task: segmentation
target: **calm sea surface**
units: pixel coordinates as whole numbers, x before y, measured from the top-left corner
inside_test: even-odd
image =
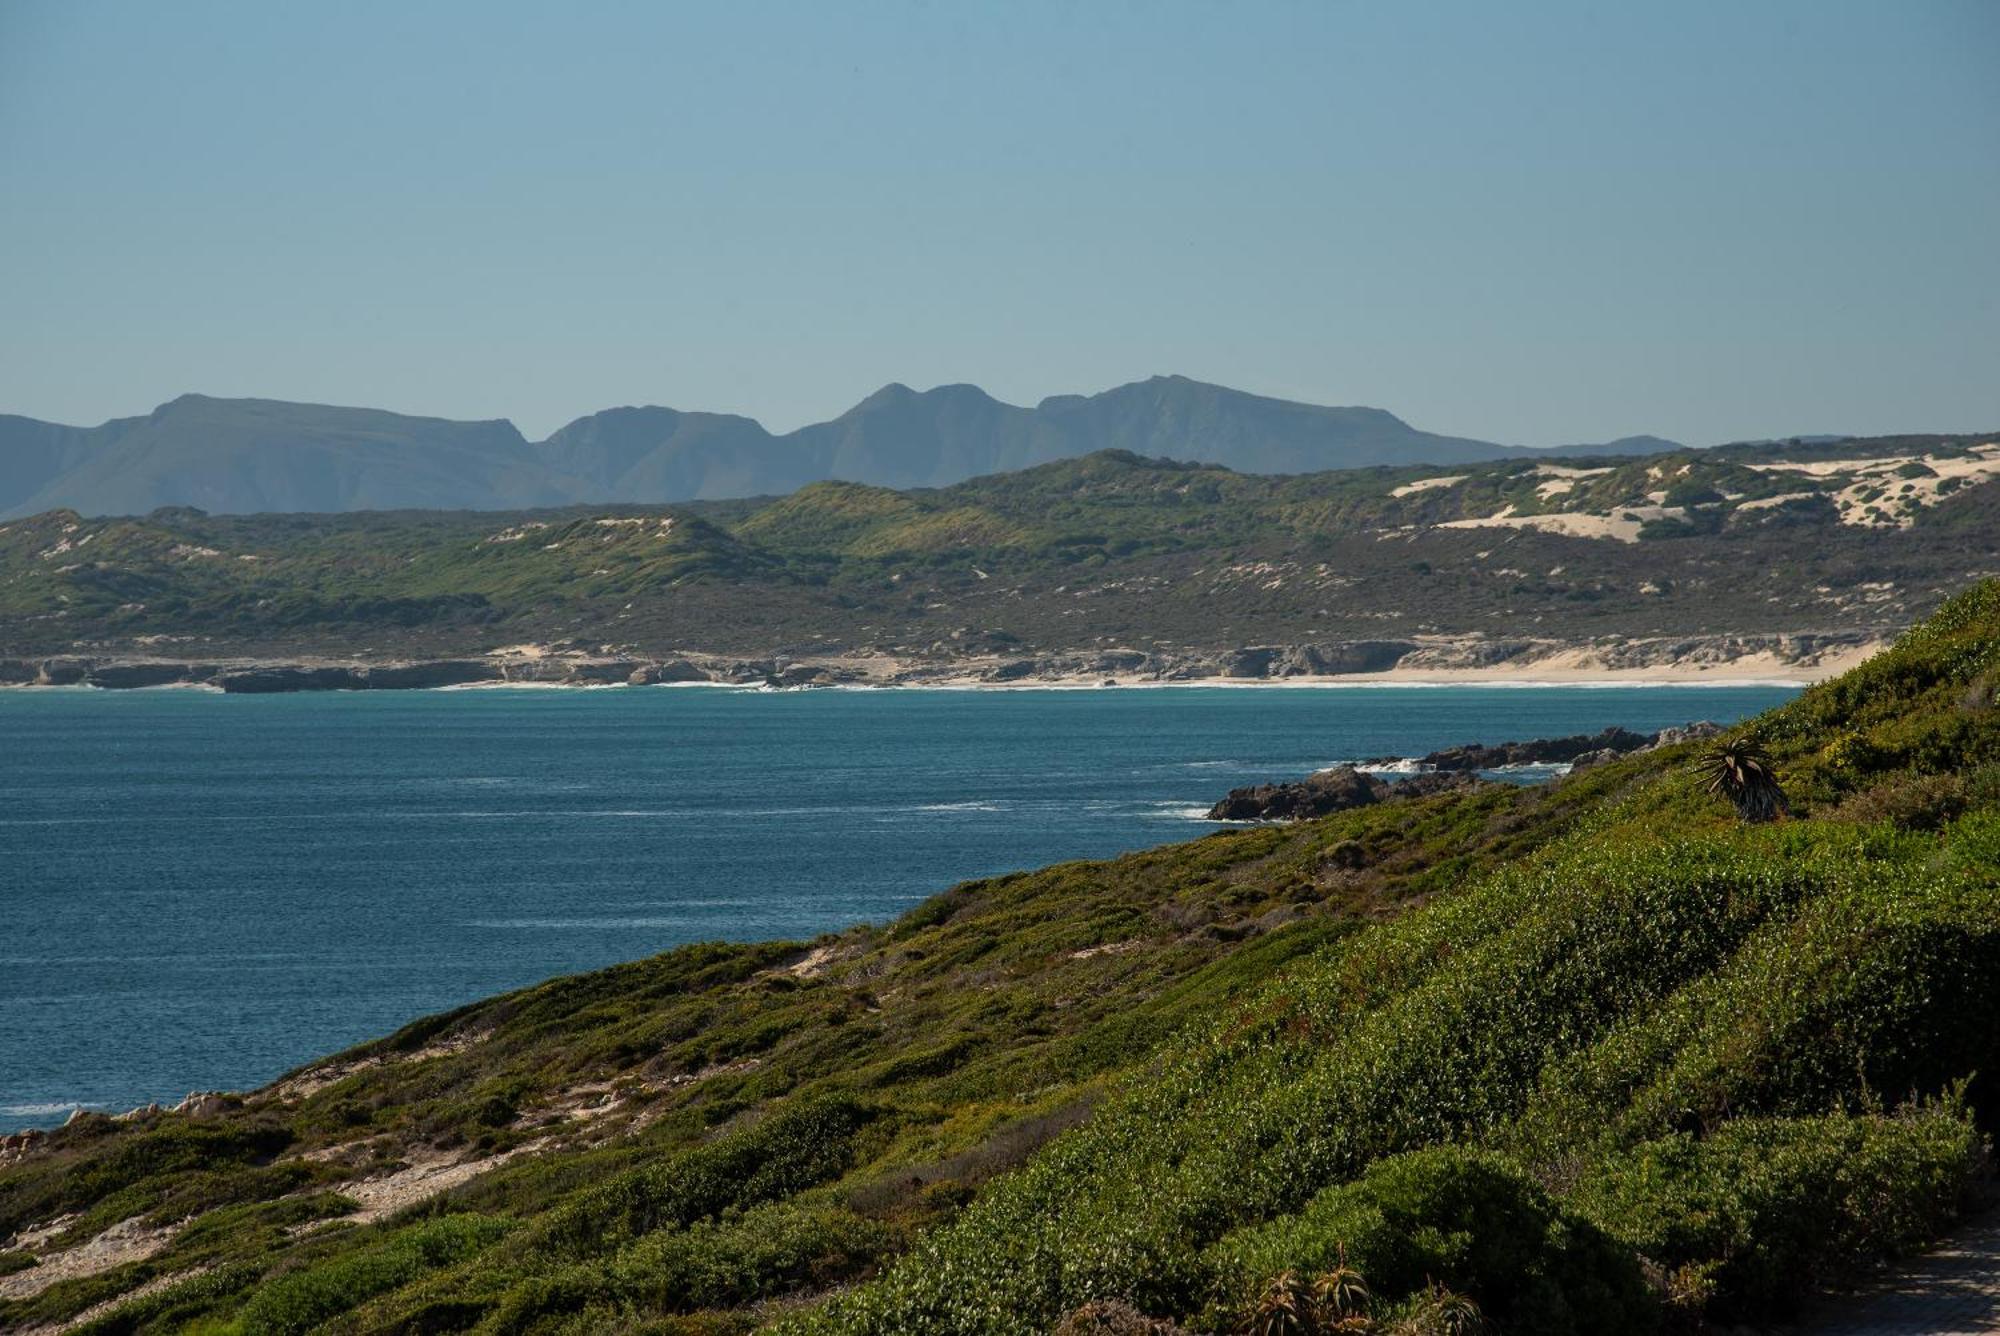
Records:
[[[1366,756],[1419,754],[1445,745],[1739,718],[1790,698],[1786,687],[1497,689],[1452,687],[1033,691],[496,690],[229,696],[193,691],[0,690],[0,1129],[56,1123],[76,1104],[115,1110],[204,1088],[243,1088],[424,1014],[542,979],[708,939],[802,938],[861,921],[883,921],[960,879],[1184,840],[1209,828],[1199,814],[1228,789]]]

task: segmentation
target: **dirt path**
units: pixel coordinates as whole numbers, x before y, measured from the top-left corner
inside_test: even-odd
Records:
[[[2000,1211],[1990,1211],[1952,1234],[1937,1250],[1899,1266],[1884,1282],[1855,1297],[1828,1302],[1812,1317],[1793,1329],[1792,1336],[1948,1336],[2000,1332]]]

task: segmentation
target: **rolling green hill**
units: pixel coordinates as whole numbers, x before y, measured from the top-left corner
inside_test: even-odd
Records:
[[[952,887],[897,921],[798,944],[702,945],[478,1003],[305,1068],[266,1089],[118,1119],[92,1115],[5,1151],[0,1187],[0,1326],[22,1330],[77,1318],[92,1332],[954,1332],[1237,1331],[1289,1307],[1329,1331],[1343,1301],[1353,1330],[1432,1330],[1469,1301],[1503,1330],[1586,1334],[1762,1320],[1947,1226],[1978,1174],[2000,1106],[2000,581],[1956,597],[1889,651],[1721,739],[1762,745],[1790,803],[1784,820],[1747,826],[1695,769],[1706,743],[1637,754],[1538,789],[1486,786]]]
[[[820,481],[779,499],[493,513],[392,511],[323,515],[209,516],[183,508],[103,521],[60,510],[0,524],[0,654],[327,655],[374,657],[477,654],[528,641],[587,640],[612,652],[823,655],[880,651],[943,661],[985,652],[1178,651],[1433,636],[1506,640],[1818,632],[1889,633],[1907,626],[1955,586],[2000,571],[2000,443],[1932,437],[1608,458],[1363,470],[1271,477],[1109,451],[938,488],[901,491]]]

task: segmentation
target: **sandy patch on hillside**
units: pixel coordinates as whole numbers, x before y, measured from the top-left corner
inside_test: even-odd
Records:
[[[1451,487],[1465,480],[1469,475],[1448,475],[1421,479],[1393,488],[1388,495],[1398,498],[1426,491]]]
[[[309,1067],[269,1088],[268,1093],[286,1103],[306,1098],[356,1073],[393,1063],[412,1063],[461,1053],[486,1037],[482,1034],[458,1034],[438,1041],[410,1053],[377,1055],[350,1061],[327,1061]]]
[[[1569,512],[1529,515],[1515,515],[1511,506],[1493,516],[1446,521],[1435,527],[1456,529],[1497,528],[1530,529],[1576,537],[1608,539],[1637,544],[1640,528],[1650,520],[1681,517],[1686,512],[1682,509],[1650,504],[1645,506],[1621,507],[1607,515]]]
[[[46,1324],[24,1329],[23,1336],[55,1336],[59,1333],[77,1331],[120,1308],[173,1287],[208,1274],[213,1268],[203,1265],[159,1276],[117,1296],[99,1302],[58,1324]]]
[[[1972,446],[1969,455],[1904,454],[1867,459],[1751,464],[1747,467],[1769,475],[1849,480],[1847,485],[1832,493],[1795,493],[1785,498],[1769,498],[1743,504],[1743,510],[1771,506],[1790,498],[1824,494],[1838,507],[1841,523],[1863,527],[1910,527],[1922,511],[1936,505],[1949,494],[2000,479],[2000,442]],[[1929,474],[1905,479],[1896,471],[1914,462],[1929,470]]]
[[[360,1204],[360,1210],[336,1218],[356,1225],[369,1223],[467,1182],[522,1156],[533,1154],[548,1145],[547,1139],[538,1139],[495,1154],[461,1159],[447,1153],[415,1154],[400,1168],[387,1174],[335,1185],[334,1190]]]
[[[156,1254],[170,1242],[180,1226],[154,1227],[137,1217],[113,1225],[85,1243],[40,1256],[37,1267],[0,1277],[0,1298],[16,1300],[32,1297],[60,1282],[94,1275],[122,1265],[142,1261]],[[45,1241],[63,1228],[72,1217],[65,1217],[17,1239],[17,1246],[30,1240]]]

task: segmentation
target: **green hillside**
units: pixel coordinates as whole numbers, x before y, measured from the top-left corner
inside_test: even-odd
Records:
[[[1901,630],[1967,581],[2000,572],[2000,508],[1991,504],[2000,443],[1930,436],[1812,447],[1763,446],[1618,459],[1356,470],[1273,478],[1110,451],[940,488],[903,491],[818,482],[780,499],[493,513],[388,511],[327,515],[208,516],[185,508],[108,521],[61,510],[0,524],[0,653],[469,655],[523,642],[581,638],[636,653],[801,654],[876,650],[941,657],[998,646],[1059,652],[1106,645],[1208,649],[1419,635],[1575,638]]]
[[[2000,1107],[2000,581],[1956,598],[1887,653],[1722,739],[1753,772],[1761,746],[1788,800],[1785,819],[1751,825],[1705,784],[1703,743],[1637,755],[1536,790],[1491,786],[954,887],[898,920],[805,944],[700,945],[474,1004],[303,1070],[265,1090],[119,1120],[88,1115],[0,1161],[0,1326],[23,1329],[85,1313],[98,1332],[976,1332],[1234,1330],[1441,1330],[1470,1303],[1502,1331],[1649,1331],[1766,1319],[1947,1227],[1978,1174]]]

